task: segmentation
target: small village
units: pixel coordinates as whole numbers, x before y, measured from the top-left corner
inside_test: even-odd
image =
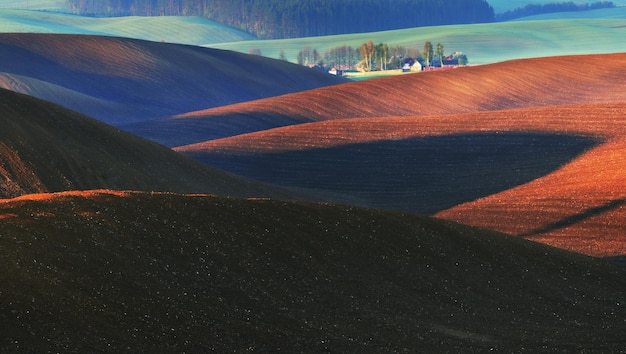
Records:
[[[434,47],[430,41],[425,42],[421,51],[416,48],[407,48],[395,45],[391,46],[384,43],[374,44],[371,40],[359,46],[358,50],[348,46],[335,47],[325,52],[323,56],[316,50],[309,47],[303,48],[298,54],[297,63],[332,75],[353,77],[372,76],[383,76],[404,73],[411,73],[447,69],[468,65],[469,61],[467,55],[459,51],[454,52],[448,55],[444,55],[444,47],[440,42]]]

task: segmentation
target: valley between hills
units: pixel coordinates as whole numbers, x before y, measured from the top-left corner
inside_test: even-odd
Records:
[[[0,230],[0,347],[3,352],[205,352],[209,351],[314,352],[617,352],[624,351],[626,270],[617,260],[626,255],[626,134],[624,122],[626,115],[626,57],[624,53],[545,57],[353,82],[280,61],[222,50],[113,37],[3,32],[0,36]]]

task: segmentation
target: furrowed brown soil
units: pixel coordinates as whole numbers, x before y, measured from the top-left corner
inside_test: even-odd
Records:
[[[622,187],[626,182],[626,160],[624,153],[626,133],[624,118],[626,103],[600,103],[507,110],[457,115],[421,117],[398,117],[333,120],[280,128],[182,147],[177,150],[201,160],[217,161],[214,156],[246,156],[258,162],[261,156],[279,156],[291,152],[293,159],[290,167],[307,171],[312,181],[308,188],[330,188],[331,184],[322,185],[324,172],[299,161],[305,151],[317,151],[319,155],[327,154],[327,159],[347,167],[334,172],[334,183],[356,178],[348,171],[350,165],[337,157],[337,149],[355,149],[365,143],[378,144],[371,154],[384,153],[383,144],[400,141],[422,145],[425,141],[410,139],[470,134],[466,144],[462,144],[447,157],[425,168],[427,157],[408,157],[381,172],[375,168],[384,161],[370,167],[372,156],[363,156],[363,169],[374,187],[358,187],[375,196],[369,199],[355,191],[343,191],[360,198],[345,201],[365,205],[424,212],[439,211],[436,216],[533,239],[578,252],[598,256],[626,255],[626,219],[619,217],[626,194]],[[510,169],[509,161],[527,149],[523,143],[507,151],[506,138],[488,149],[500,150],[507,158],[496,159],[490,154],[487,162],[476,161],[472,169],[458,160],[459,168],[444,170],[445,165],[455,163],[451,158],[477,146],[469,137],[483,134],[532,133],[553,134],[553,144],[563,144],[562,136],[578,136],[596,139],[596,143],[578,151],[580,156],[571,155],[562,160],[547,159],[538,154],[529,163]],[[394,199],[383,204],[378,204],[386,191],[391,194],[402,179],[390,180],[385,176],[395,173],[410,178],[410,165],[416,170],[414,179],[440,169],[458,178],[442,176],[437,183],[411,185],[412,191],[399,190]],[[535,170],[533,177],[517,186],[503,183],[506,179]],[[469,203],[444,211],[432,209],[438,207],[446,209],[462,199]],[[274,178],[285,180],[286,171],[277,171]],[[389,152],[385,160],[393,160],[393,154],[400,155],[397,149]],[[499,174],[489,175],[486,169],[497,169]],[[490,140],[483,140],[478,144],[492,144]],[[255,171],[248,171],[248,176],[253,177]],[[527,144],[534,144],[528,135]],[[493,189],[486,189],[485,180]]]
[[[626,287],[625,267],[527,240],[539,241],[593,255],[623,255],[626,205],[624,152],[626,142],[624,77],[626,54],[538,59],[356,83],[221,108],[195,118],[183,117],[132,128],[174,142],[266,130],[179,149],[186,154],[217,157],[230,164],[258,160],[253,167],[265,171],[281,163],[280,176],[326,184],[300,187],[300,194],[224,173],[165,148],[47,102],[8,91],[0,90],[0,199],[0,213],[0,352],[414,352],[620,352],[626,347],[623,294]],[[327,80],[283,63],[191,47],[98,37],[0,34],[0,83],[34,94],[46,94],[76,107],[89,107],[106,118],[126,122],[191,111],[211,98],[218,102],[269,95],[303,89],[303,80]],[[279,201],[287,198],[335,200],[396,210],[414,203],[439,211],[438,219],[406,213],[345,205]],[[518,237],[459,224],[442,217],[501,230]],[[342,168],[353,168],[347,184],[341,184]],[[267,128],[296,123],[300,126],[271,130]],[[379,205],[366,198],[384,199]]]
[[[108,123],[119,125],[140,121],[147,121],[186,112],[315,88],[340,83],[345,80],[281,61],[214,49],[128,39],[97,36],[21,33],[1,33],[0,41],[0,87],[41,98],[75,110]]]
[[[625,268],[524,240],[445,221],[407,214],[333,205],[101,190],[25,196],[0,202],[0,322],[3,326],[0,347],[1,352],[205,352],[209,351],[312,352],[409,352],[417,349],[427,352],[618,352],[624,348],[623,290],[626,286]]]
[[[293,120],[278,125],[293,125],[182,146],[175,149],[206,162],[216,161],[215,156],[237,157],[236,162],[258,156],[293,156],[293,168],[302,168],[312,180],[325,173],[298,161],[304,151],[330,152],[363,150],[365,143],[372,147],[371,154],[387,154],[392,161],[397,150],[384,148],[405,140],[409,144],[424,144],[423,138],[464,135],[468,145],[455,145],[459,156],[476,144],[466,134],[539,133],[552,134],[555,146],[563,143],[559,136],[596,138],[597,143],[571,150],[573,154],[552,160],[545,158],[554,152],[545,151],[531,152],[521,142],[517,147],[501,145],[490,138],[477,143],[487,148],[490,144],[497,155],[481,155],[469,168],[442,155],[434,157],[443,167],[411,156],[437,153],[437,150],[416,150],[399,162],[400,167],[388,168],[383,160],[372,160],[382,168],[362,167],[356,174],[333,170],[337,182],[369,173],[375,187],[356,184],[352,187],[364,191],[351,199],[342,194],[334,199],[351,203],[437,214],[437,216],[530,238],[578,252],[599,256],[622,255],[626,253],[626,225],[621,216],[625,165],[623,149],[626,91],[621,87],[626,78],[626,54],[542,58],[360,82],[192,113],[170,120],[171,124],[216,127],[215,131],[222,133],[229,122],[233,122],[236,130],[248,123],[249,130],[258,130],[272,118]],[[510,165],[502,156],[514,156],[523,151],[540,157],[536,164]],[[401,180],[384,177],[395,173],[418,181],[413,185],[394,190]],[[415,164],[427,175],[435,173],[440,183],[424,181],[417,172],[405,174]],[[506,178],[530,171],[536,171],[525,179],[502,183]],[[328,154],[326,166],[345,164],[349,169],[354,167]],[[381,204],[370,204],[383,196],[385,190],[395,193],[391,199]],[[251,177],[258,167],[234,166]],[[265,180],[279,179],[264,171]],[[361,156],[364,166],[370,163],[368,156]],[[318,187],[323,189],[333,185],[324,181]],[[458,164],[458,169],[445,169],[452,163]],[[305,187],[315,189],[314,183],[306,182]],[[286,168],[275,175],[283,178]],[[478,161],[492,160],[491,166]],[[291,183],[302,184],[302,178]]]
[[[581,253],[597,256],[613,256],[626,254],[626,220],[623,216],[623,206],[626,199],[626,153],[626,139],[622,138],[610,141],[585,153],[567,165],[555,172],[524,185],[441,212],[437,216],[525,237]]]
[[[606,104],[589,104],[556,106],[482,112],[477,113],[419,117],[388,117],[341,119],[295,125],[220,139],[174,148],[179,152],[195,152],[210,151],[263,153],[264,152],[301,150],[315,148],[325,148],[358,143],[408,139],[417,137],[450,135],[468,133],[503,132],[545,132],[574,135],[586,135],[608,140],[626,136],[626,127],[623,123],[623,115],[626,110],[626,102],[618,102]]]
[[[356,82],[260,100],[183,114],[154,124],[154,129],[176,131],[177,145],[171,137],[166,144],[170,146],[178,146],[284,126],[316,121],[351,118],[375,118],[391,116],[426,116],[585,103],[623,102],[626,98],[622,83],[626,81],[626,54],[556,57],[520,60],[482,66],[459,68],[455,70],[423,73]]]

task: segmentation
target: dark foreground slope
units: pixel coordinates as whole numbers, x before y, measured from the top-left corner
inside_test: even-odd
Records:
[[[35,96],[64,106],[112,124],[117,124],[154,119],[190,111],[310,89],[339,83],[345,80],[282,61],[256,56],[220,50],[190,46],[97,36],[20,33],[16,34],[4,33],[0,35],[0,87]]]
[[[403,214],[338,206],[164,194],[105,192],[36,195],[0,202],[0,294],[1,352],[206,352],[210,351],[309,352],[524,352],[617,352],[626,347],[623,294],[626,289],[626,269],[530,242],[444,221]]]
[[[180,155],[164,147],[50,103],[24,95],[0,89],[0,198],[12,197],[24,194],[82,189],[127,189],[149,191],[167,191],[183,193],[208,193],[232,196],[288,196],[275,189],[227,174]]]

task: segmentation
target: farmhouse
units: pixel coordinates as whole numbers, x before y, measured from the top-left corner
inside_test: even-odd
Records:
[[[334,67],[332,67],[328,72],[329,74],[339,76],[343,76],[343,70],[338,69]]]
[[[409,58],[405,59],[402,67],[402,71],[405,72],[418,72],[423,70],[423,66],[419,61],[412,58]]]

